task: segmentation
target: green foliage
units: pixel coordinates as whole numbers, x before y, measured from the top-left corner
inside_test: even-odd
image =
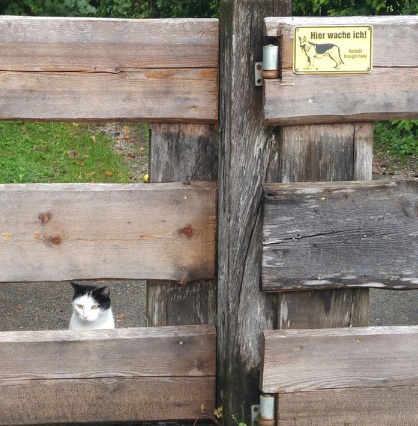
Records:
[[[410,156],[418,157],[418,120],[395,120],[397,121],[385,122],[379,122],[375,124],[375,151],[389,152],[393,155],[398,156],[402,158]]]
[[[4,0],[0,2],[0,14],[39,16],[89,16],[110,17],[133,18],[168,18],[197,17],[201,18],[218,16],[219,0],[141,0],[137,1],[133,0],[15,0]]]
[[[411,14],[418,14],[418,4],[417,0],[293,0],[293,14],[299,16],[339,16],[362,15],[388,15]]]
[[[0,7],[0,14],[37,16],[66,16],[70,17],[87,16],[92,16],[96,14],[96,8],[90,4],[90,0],[11,0],[2,0]]]
[[[96,7],[99,16],[108,17],[143,18],[168,18],[197,17],[201,18],[217,16],[219,7],[219,0],[179,0],[175,1],[169,0],[151,0],[143,1],[121,0],[102,0],[91,3]]]
[[[92,136],[86,124],[58,123],[49,123],[9,122],[0,122],[0,183],[45,183],[54,182],[61,183],[84,182],[129,182],[129,172],[124,163],[122,157],[114,154],[110,146],[110,139],[103,135]]]

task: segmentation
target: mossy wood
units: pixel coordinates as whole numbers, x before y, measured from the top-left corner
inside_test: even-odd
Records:
[[[44,184],[0,185],[0,204],[3,212],[0,219],[1,233],[0,256],[3,262],[0,271],[0,282],[18,281],[52,281],[74,279],[142,279],[153,278],[185,282],[213,277],[215,266],[216,220],[216,184],[209,182],[181,182],[165,184]]]
[[[263,392],[278,393],[277,424],[303,426],[316,424],[396,425],[415,424],[417,416],[416,398],[418,393],[418,371],[416,367],[416,349],[418,342],[418,326],[409,327],[369,327],[304,330],[268,331],[264,332],[262,346],[264,354],[261,387]]]
[[[0,119],[51,120],[114,120],[200,122],[216,122],[218,97],[218,44],[219,32],[217,19],[169,19],[145,20],[70,18],[49,18],[2,16],[0,20],[0,90],[2,95],[0,101]]]
[[[0,373],[0,425],[10,425],[62,423],[98,423],[146,420],[195,419],[201,415],[212,413],[214,408],[216,341],[214,326],[193,326],[102,330],[77,332],[73,330],[56,331],[0,332],[0,352],[1,356]]]
[[[317,17],[265,18],[265,35],[277,38],[280,46],[281,68],[281,79],[263,80],[264,102],[264,120],[267,125],[291,125],[340,122],[373,121],[388,119],[418,118],[418,49],[414,48],[418,43],[418,16],[378,16],[374,17],[345,17],[321,18]],[[371,25],[373,29],[373,50],[372,57],[373,71],[368,74],[332,74],[296,75],[293,71],[293,54],[294,30],[296,26],[309,26],[317,26]],[[322,40],[311,40],[318,45]],[[319,54],[316,61],[323,60]]]
[[[264,185],[262,288],[267,291],[304,290],[361,287],[392,288],[396,289],[417,288],[418,284],[418,246],[416,238],[418,231],[417,201],[418,197],[418,180],[389,180],[385,181],[276,184]]]

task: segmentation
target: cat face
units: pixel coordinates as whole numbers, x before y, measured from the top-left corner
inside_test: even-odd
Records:
[[[110,307],[110,291],[108,287],[99,287],[87,285],[83,285],[72,282],[71,283],[74,289],[74,294],[72,302],[74,313],[81,322],[89,323],[93,323],[102,317]]]

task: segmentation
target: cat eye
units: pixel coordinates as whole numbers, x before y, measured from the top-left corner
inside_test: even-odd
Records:
[[[99,305],[92,305],[91,309],[95,310],[99,308]]]
[[[77,308],[82,309],[84,308],[84,305],[78,304],[77,303]]]

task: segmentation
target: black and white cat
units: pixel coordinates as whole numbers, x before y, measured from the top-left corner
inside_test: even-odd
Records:
[[[98,329],[111,329],[115,328],[115,324],[111,306],[110,293],[110,289],[106,286],[102,287],[96,286],[79,284],[71,281],[74,290],[74,294],[72,302],[73,312],[70,322],[69,329],[87,330]]]

